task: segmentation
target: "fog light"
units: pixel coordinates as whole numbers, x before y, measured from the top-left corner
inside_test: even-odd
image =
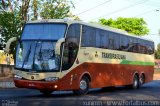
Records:
[[[56,85],[54,85],[54,88],[58,88],[58,86]]]

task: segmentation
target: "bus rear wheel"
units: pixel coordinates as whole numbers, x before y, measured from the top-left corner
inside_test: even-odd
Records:
[[[43,95],[47,96],[51,95],[53,91],[49,90],[40,90],[40,91]]]
[[[145,82],[145,78],[144,74],[141,74],[139,81],[139,87],[142,87]]]
[[[134,75],[133,82],[131,86],[133,89],[137,89],[139,86],[139,80],[138,75]]]
[[[73,90],[73,93],[77,95],[84,95],[88,93],[89,87],[89,79],[88,78],[84,76],[84,78],[83,76],[79,83],[79,89],[77,90]]]

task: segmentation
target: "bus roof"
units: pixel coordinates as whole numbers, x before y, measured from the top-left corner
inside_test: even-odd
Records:
[[[32,21],[28,21],[27,24],[32,23],[61,23],[72,24],[76,23],[89,26],[92,27],[99,28],[100,29],[107,30],[111,32],[122,34],[128,36],[137,38],[149,41],[154,42],[154,41],[144,38],[137,36],[132,35],[134,34],[129,34],[129,33],[125,31],[120,29],[114,28],[107,26],[101,25],[97,23],[88,23],[81,21],[71,19],[65,18],[63,19],[45,19]]]

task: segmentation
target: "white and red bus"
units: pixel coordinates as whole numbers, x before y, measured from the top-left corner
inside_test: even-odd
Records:
[[[23,88],[27,88],[40,90],[44,94],[50,94],[54,91],[61,90],[72,90],[76,94],[86,94],[90,88],[98,88],[112,86],[120,86],[127,85],[131,87],[136,89],[143,85],[143,84],[153,80],[154,64],[154,42],[127,34],[126,32],[104,26],[96,25],[90,23],[86,23],[79,21],[70,20],[64,19],[50,19],[48,20],[34,21],[26,23],[23,29],[23,32],[19,41],[16,52],[15,65],[15,75],[14,80],[16,87]]]

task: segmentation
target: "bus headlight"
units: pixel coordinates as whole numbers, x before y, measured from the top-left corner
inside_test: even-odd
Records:
[[[22,77],[18,75],[14,75],[14,78],[22,79]]]
[[[60,78],[56,77],[49,77],[44,79],[46,80],[44,81],[56,81]]]

